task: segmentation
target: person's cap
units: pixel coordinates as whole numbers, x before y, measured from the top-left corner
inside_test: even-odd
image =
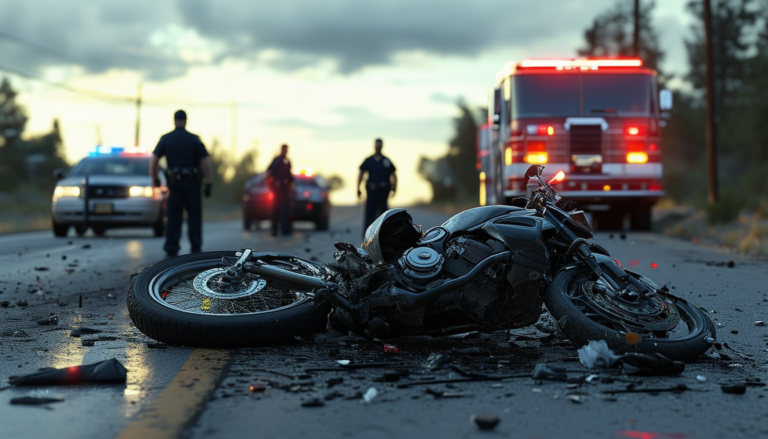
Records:
[[[183,110],[178,110],[178,111],[174,113],[174,119],[177,120],[186,120],[187,118],[186,112]]]

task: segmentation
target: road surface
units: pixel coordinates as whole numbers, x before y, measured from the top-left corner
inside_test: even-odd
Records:
[[[394,341],[401,353],[386,354],[381,344],[331,331],[284,346],[218,351],[158,345],[132,327],[124,301],[133,274],[164,257],[161,239],[152,238],[150,229],[108,231],[106,237],[54,238],[48,231],[0,236],[0,302],[8,302],[0,308],[0,387],[5,387],[9,376],[33,372],[42,367],[65,367],[117,358],[128,370],[128,384],[6,388],[0,392],[0,437],[21,438],[189,437],[194,438],[255,437],[264,438],[303,437],[311,438],[480,437],[483,433],[468,421],[473,414],[491,414],[502,420],[491,435],[514,438],[615,438],[619,437],[752,438],[768,436],[768,388],[759,385],[767,380],[766,327],[754,324],[768,319],[768,264],[655,234],[600,234],[597,240],[626,266],[633,268],[710,312],[723,347],[688,365],[680,377],[629,378],[640,383],[614,382],[572,383],[515,378],[500,381],[440,384],[433,381],[458,377],[449,369],[428,371],[423,365],[431,353],[448,354],[453,363],[467,370],[503,375],[526,373],[542,361],[566,368],[573,382],[591,373],[576,360],[576,347],[566,340],[554,339],[532,327],[515,330],[511,338],[503,333],[440,338],[414,337]],[[240,221],[206,223],[204,230],[204,250],[252,248],[285,252],[330,261],[334,241],[360,242],[362,207],[334,208],[330,232],[317,232],[301,224],[293,238],[273,238],[265,231],[242,231]],[[48,396],[65,400],[41,406],[10,405],[10,399],[23,396]],[[414,210],[415,222],[427,227],[441,223],[448,215],[434,211]],[[610,394],[634,384],[635,388],[670,388],[684,383],[690,391],[676,392]],[[385,368],[341,370],[337,360],[389,363]],[[105,331],[85,338],[96,342],[84,347],[81,339],[68,336],[72,329],[84,326]],[[722,383],[752,381],[744,395],[722,393]],[[35,321],[57,314],[58,326],[40,326]],[[370,403],[362,403],[361,396],[374,387],[378,394]],[[267,392],[249,392],[250,384],[267,383]],[[302,407],[315,397],[324,404],[318,407]]]

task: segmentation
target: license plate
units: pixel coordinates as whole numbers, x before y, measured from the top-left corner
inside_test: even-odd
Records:
[[[96,214],[112,214],[114,210],[113,204],[111,203],[95,203],[94,205],[93,212]]]

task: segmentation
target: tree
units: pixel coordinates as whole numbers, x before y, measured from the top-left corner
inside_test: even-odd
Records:
[[[460,115],[453,120],[455,133],[449,144],[449,149],[445,156],[434,160],[423,157],[419,161],[418,172],[433,186],[433,202],[460,204],[476,202],[479,189],[478,173],[476,167],[476,142],[478,126],[472,110],[462,101],[457,103]]]
[[[634,52],[634,9],[633,2],[627,1],[620,1],[612,8],[595,18],[591,27],[584,32],[586,47],[578,50],[579,56],[610,57],[632,57],[636,56]],[[639,42],[639,57],[643,60],[643,64],[651,69],[658,70],[665,53],[660,48],[658,36],[651,22],[651,16],[656,3],[651,1],[641,3],[639,14],[640,35]]]

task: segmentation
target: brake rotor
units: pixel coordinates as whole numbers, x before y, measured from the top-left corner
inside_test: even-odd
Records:
[[[626,302],[609,294],[604,286],[593,281],[581,283],[580,287],[585,301],[593,311],[609,319],[618,320],[631,327],[654,331],[670,331],[678,325],[680,317],[676,307],[672,301],[659,294],[641,295],[638,303]]]
[[[193,280],[193,287],[195,291],[205,296],[212,298],[233,300],[250,296],[260,291],[266,286],[267,282],[250,274],[245,274],[239,277],[233,278],[227,274],[228,268],[214,268],[199,273]]]

